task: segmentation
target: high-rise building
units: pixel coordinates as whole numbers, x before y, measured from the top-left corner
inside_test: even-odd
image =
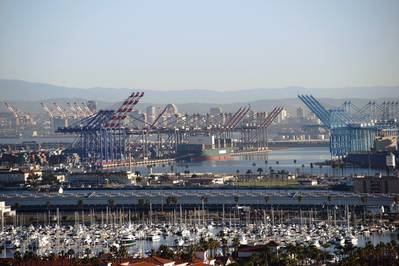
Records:
[[[288,116],[288,114],[286,110],[284,109],[283,109],[278,116],[277,119],[278,122],[284,121]]]
[[[303,108],[299,107],[298,107],[296,111],[297,117],[297,119],[303,119],[304,117],[304,112]]]
[[[156,108],[153,106],[148,106],[146,109],[146,113],[147,123],[151,124],[155,121],[156,117]]]

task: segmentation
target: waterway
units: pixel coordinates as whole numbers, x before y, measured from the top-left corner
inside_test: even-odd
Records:
[[[228,174],[245,173],[249,170],[255,174],[261,167],[264,174],[272,169],[276,172],[280,170],[287,170],[292,173],[302,174],[302,173],[318,175],[340,176],[357,175],[373,175],[382,171],[378,169],[348,167],[341,169],[333,168],[327,165],[320,166],[313,164],[331,159],[328,147],[301,147],[299,148],[290,148],[274,150],[268,153],[247,155],[243,156],[235,156],[232,160],[220,161],[209,161],[182,163],[178,163],[174,165],[162,165],[151,168],[151,171],[156,173],[169,172],[181,172],[190,171],[190,173],[224,173]],[[148,167],[138,167],[133,170],[148,174],[150,170]],[[313,168],[310,166],[312,162]]]

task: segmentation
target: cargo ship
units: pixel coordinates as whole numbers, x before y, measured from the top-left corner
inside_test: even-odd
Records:
[[[234,153],[233,141],[231,139],[221,138],[217,138],[214,136],[194,136],[190,138],[189,143],[177,144],[176,155],[177,160],[182,161],[195,161],[218,160],[231,160],[231,154]]]
[[[396,168],[399,162],[398,160],[399,154],[398,147],[397,136],[378,136],[374,141],[373,146],[373,150],[369,151],[350,153],[344,158],[345,162],[346,162],[359,167],[370,168],[385,169],[389,166],[390,167]]]

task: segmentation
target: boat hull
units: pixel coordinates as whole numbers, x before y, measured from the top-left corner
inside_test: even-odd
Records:
[[[185,161],[204,161],[215,160],[219,161],[226,160],[232,160],[231,154],[234,152],[234,148],[230,147],[220,148],[205,148],[201,145],[189,144],[183,144],[178,146],[177,151],[177,156],[180,160]]]

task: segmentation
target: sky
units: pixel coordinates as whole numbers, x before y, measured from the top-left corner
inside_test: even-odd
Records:
[[[159,90],[206,89],[215,90],[231,90],[296,86],[318,88],[369,86],[399,86],[399,1],[395,0],[295,0],[258,1],[254,0],[203,0],[199,1],[181,0],[150,0],[110,1],[92,0],[78,1],[40,0],[34,1],[0,0],[0,79],[16,79],[74,87],[128,87]]]

